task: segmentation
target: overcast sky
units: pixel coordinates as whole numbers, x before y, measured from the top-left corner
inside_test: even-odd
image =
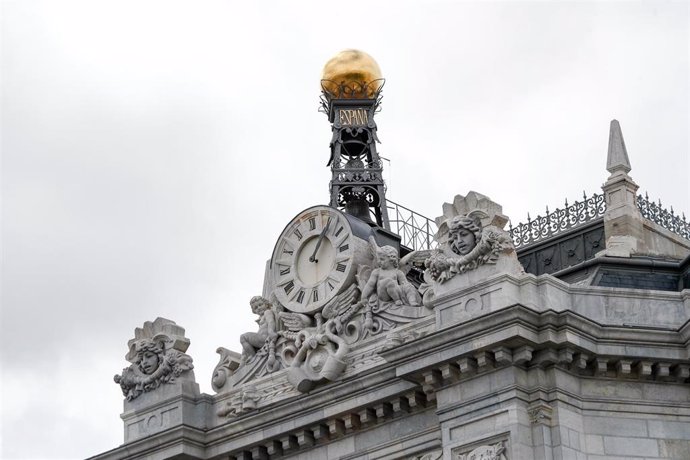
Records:
[[[218,345],[240,351],[239,334],[257,328],[247,301],[261,292],[265,264],[284,225],[303,208],[328,202],[330,126],[318,109],[320,71],[330,57],[344,48],[361,48],[376,58],[386,78],[382,111],[377,117],[390,199],[433,218],[440,214],[442,203],[474,189],[491,197],[515,223],[578,198],[598,191],[608,175],[605,168],[610,119],[619,119],[632,165],[631,177],[652,197],[679,212],[690,212],[688,5],[684,2],[338,2],[271,2],[3,1],[2,5],[2,425],[1,458],[83,458],[114,448],[122,442],[122,393],[111,377],[128,364],[124,358],[134,328],[161,315],[186,328],[198,383],[208,393]]]

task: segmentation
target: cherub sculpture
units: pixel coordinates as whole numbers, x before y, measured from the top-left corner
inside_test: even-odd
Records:
[[[267,344],[275,344],[275,340],[278,336],[276,330],[276,317],[271,304],[268,300],[260,296],[255,296],[250,301],[250,305],[254,314],[260,316],[256,321],[259,325],[259,330],[256,332],[249,332],[243,333],[240,337],[240,341],[243,348],[242,359],[243,363],[255,356],[257,351]],[[269,359],[274,354],[271,351]]]
[[[407,279],[405,274],[398,268],[399,262],[398,252],[394,247],[390,246],[377,247],[374,239],[372,238],[369,243],[375,248],[375,253],[378,267],[372,270],[365,285],[362,290],[362,299],[365,299],[371,303],[388,303],[392,302],[398,306],[403,305],[420,306],[420,297],[416,289]]]

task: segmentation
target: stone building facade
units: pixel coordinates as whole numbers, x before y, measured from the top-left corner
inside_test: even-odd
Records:
[[[611,125],[607,164],[608,177],[599,194],[508,230],[499,205],[475,191],[444,204],[432,247],[411,251],[398,236],[326,207],[309,208],[287,226],[269,265],[263,296],[252,299],[251,309],[259,318],[259,330],[242,335],[242,354],[219,348],[221,358],[212,378],[215,395],[199,393],[183,328],[162,317],[136,330],[126,358],[133,364],[115,378],[125,393],[124,444],[92,459],[314,459],[517,460],[690,459],[690,227],[686,221],[639,196],[619,125],[615,120]],[[321,275],[308,255],[331,261],[334,272]],[[348,240],[338,240],[338,227],[344,227]],[[294,278],[285,277],[288,268],[302,272]]]

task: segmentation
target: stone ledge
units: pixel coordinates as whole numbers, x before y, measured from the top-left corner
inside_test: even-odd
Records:
[[[322,387],[309,394],[270,406],[270,411],[262,410],[253,411],[218,426],[207,433],[208,452],[209,456],[240,449],[246,450],[246,446],[261,444],[266,440],[284,442],[288,444],[280,450],[293,450],[291,439],[295,440],[304,439],[302,448],[308,447],[310,436],[316,440],[323,439],[324,425],[328,427],[329,437],[340,436],[341,427],[345,434],[369,426],[389,417],[423,409],[430,404],[414,383],[394,378],[394,370],[380,369],[367,375],[360,375],[357,382],[339,382]],[[270,448],[265,446],[267,451],[278,450],[275,446]],[[375,397],[371,397],[371,392],[375,392]],[[353,384],[358,389],[353,391]]]
[[[184,458],[190,460],[199,460],[207,458],[205,454],[206,450],[204,431],[185,425],[181,425],[157,434],[151,437],[135,441],[96,456],[91,457],[86,460],[112,460],[145,458],[147,460],[166,460],[172,458]],[[155,438],[155,443],[151,442],[151,438]]]
[[[648,378],[687,381],[690,362],[687,346],[679,331],[655,328],[603,326],[572,312],[536,312],[520,305],[515,305],[445,329],[381,353],[388,362],[396,365],[396,375],[413,380],[423,385],[426,391],[474,373],[490,370],[497,366],[513,364],[526,367],[560,365],[588,375]]]
[[[264,436],[260,443],[244,446],[240,450],[229,453],[229,459],[268,459],[292,454],[315,447],[369,428],[415,412],[419,412],[434,408],[433,402],[427,400],[423,393],[413,390],[387,400],[353,409],[318,421],[309,426],[305,426],[268,437]],[[381,446],[386,447],[399,441]],[[410,439],[417,439],[416,435]],[[430,431],[437,432],[436,428]]]

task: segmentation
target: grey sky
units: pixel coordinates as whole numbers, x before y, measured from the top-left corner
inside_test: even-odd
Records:
[[[122,442],[122,395],[111,377],[125,366],[126,342],[143,322],[163,315],[186,328],[198,383],[208,393],[218,345],[240,351],[239,334],[256,328],[247,300],[261,292],[264,266],[283,227],[301,209],[328,201],[330,127],[325,116],[317,112],[320,72],[327,59],[344,48],[361,48],[376,58],[387,80],[378,125],[391,199],[433,218],[441,213],[441,204],[472,189],[492,197],[516,223],[578,197],[597,192],[604,181],[609,121],[616,117],[621,123],[632,166],[631,176],[650,196],[679,211],[690,212],[688,5],[684,2],[343,2],[200,2],[4,1],[2,15],[2,424],[1,458],[82,458],[113,448]]]

